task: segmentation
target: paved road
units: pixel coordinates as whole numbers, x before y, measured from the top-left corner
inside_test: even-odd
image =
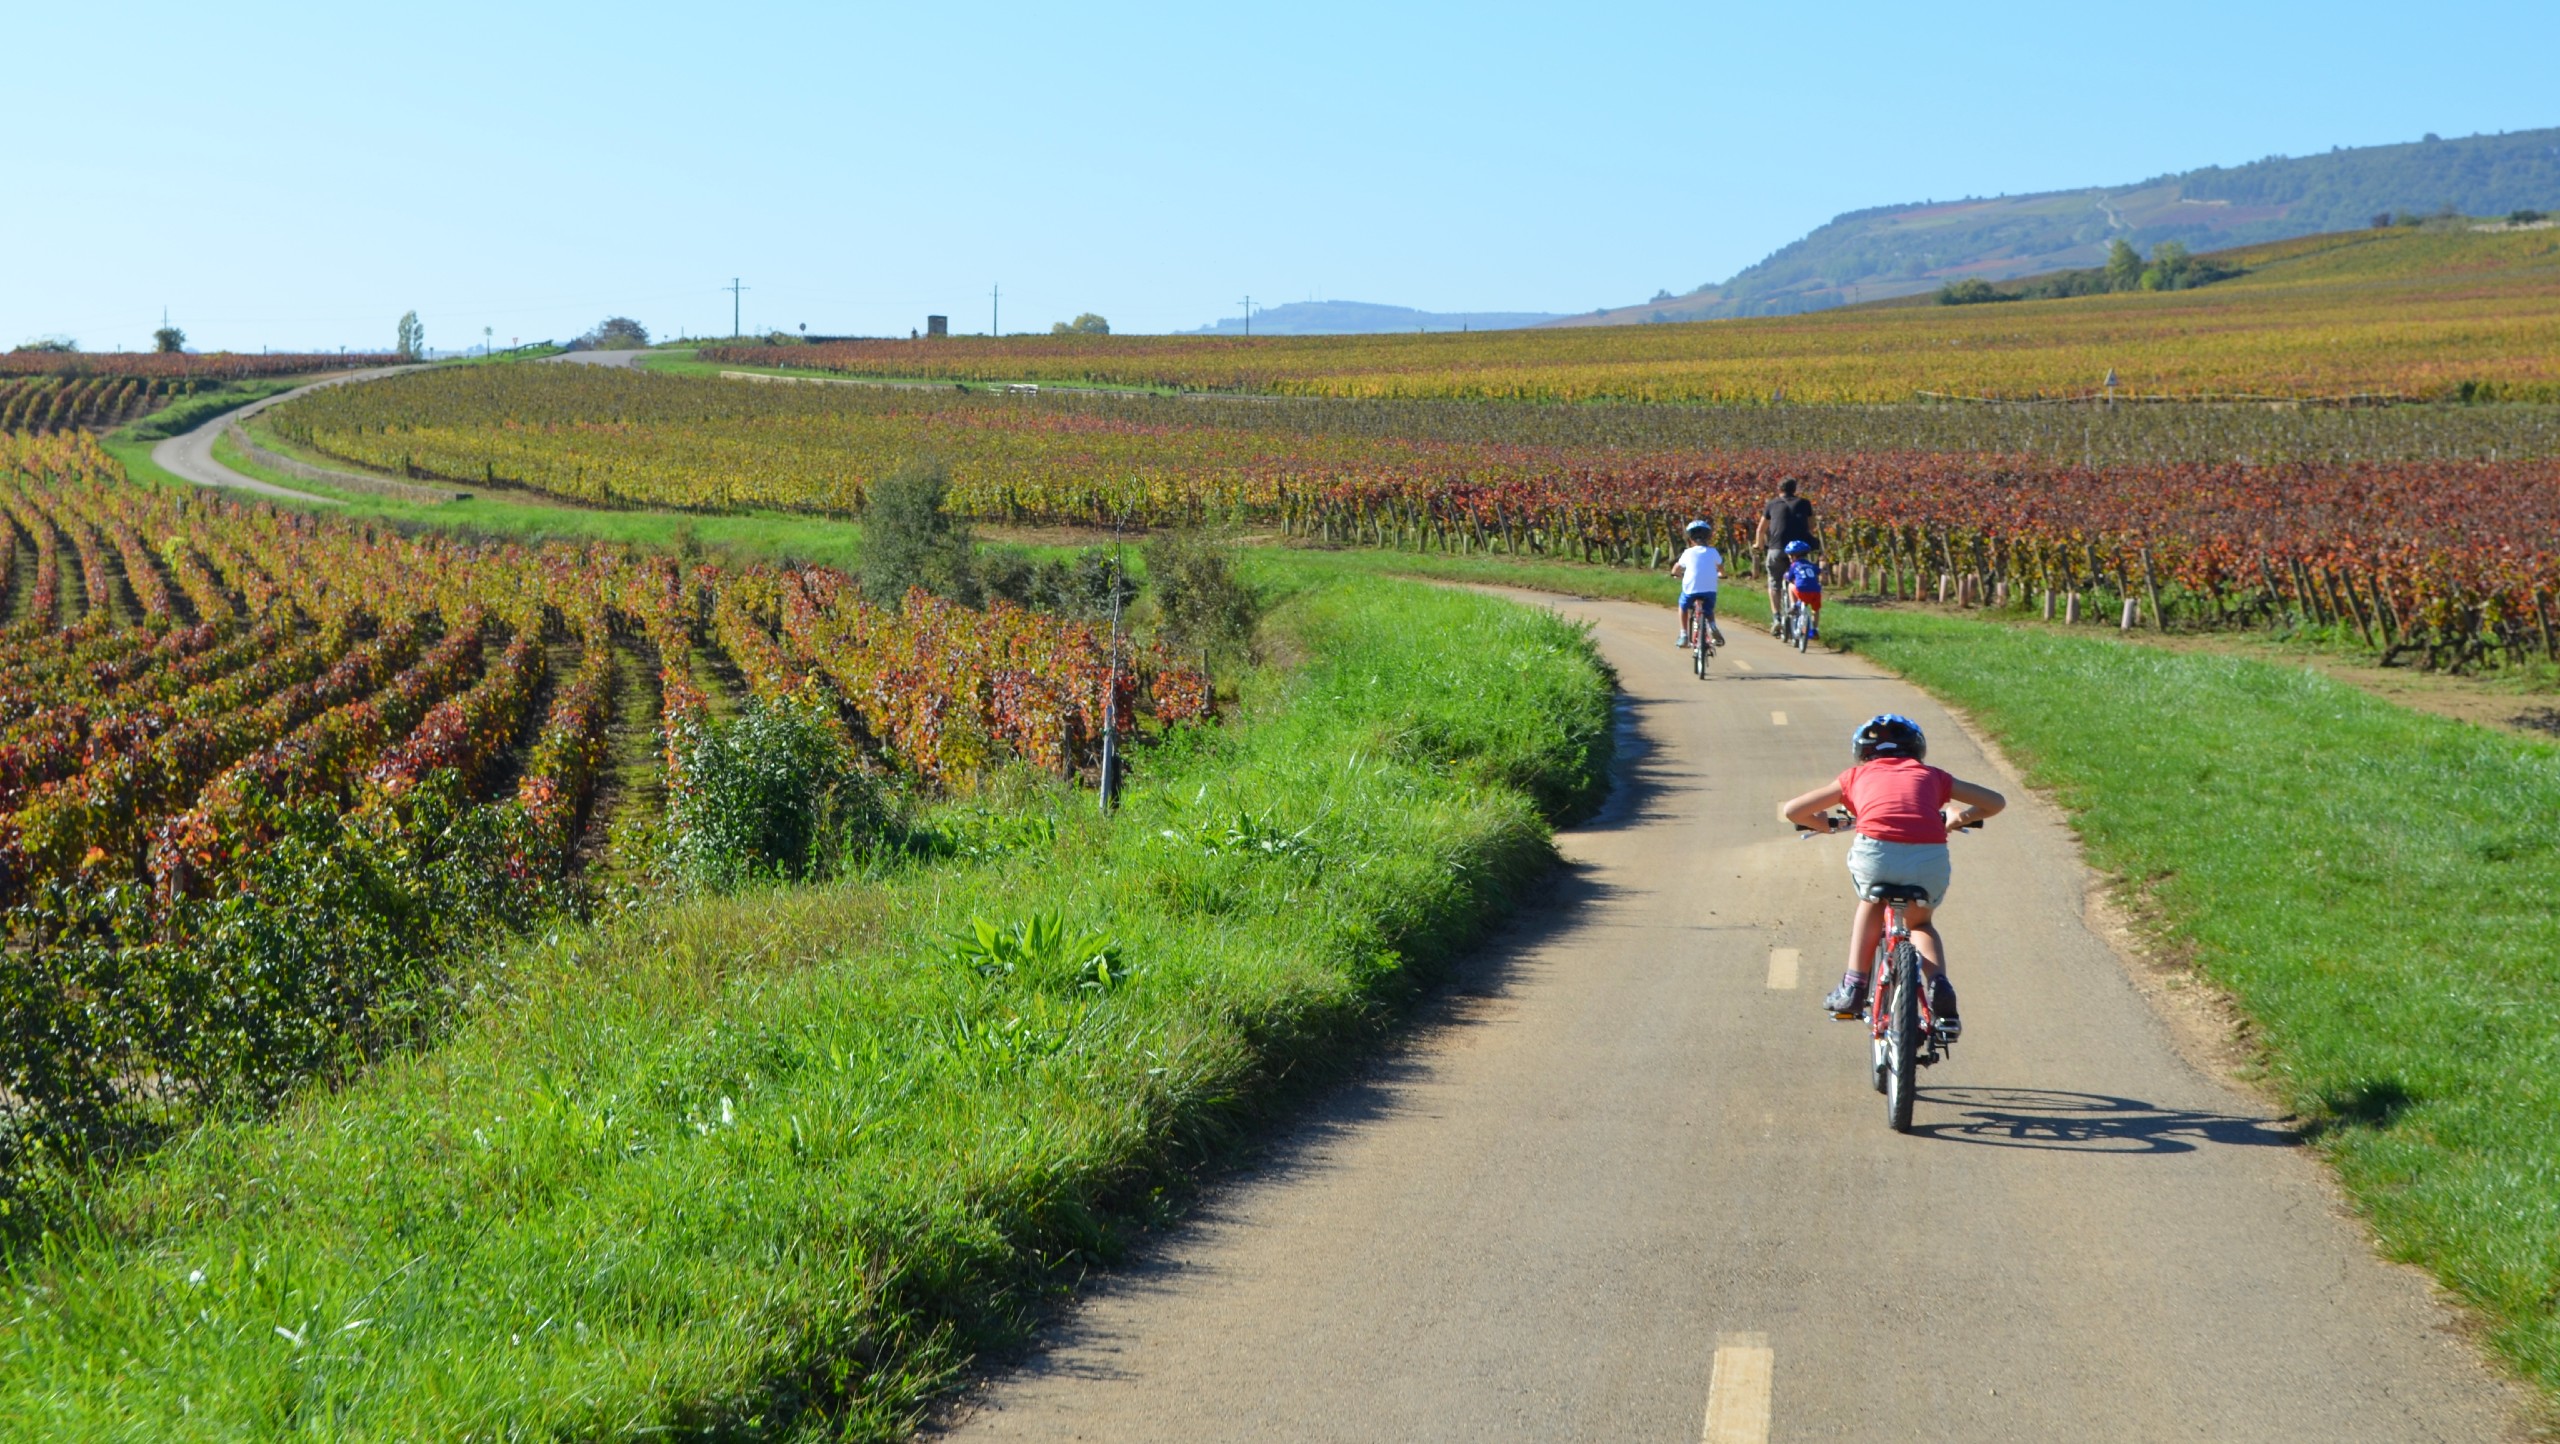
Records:
[[[322,387],[388,376],[410,368],[394,366],[360,370],[330,377],[264,399],[216,417],[185,433],[163,440],[153,447],[152,458],[157,465],[183,479],[197,484],[310,502],[336,504],[334,499],[278,486],[231,470],[214,459],[213,444],[228,426],[268,408]]]
[[[1573,867],[1559,897],[1496,947],[1414,1043],[1321,1110],[1258,1175],[1225,1188],[1146,1260],[1098,1284],[1038,1357],[984,1389],[948,1426],[959,1440],[1217,1441],[2299,1440],[2408,1442],[2513,1437],[2517,1397],[2486,1373],[2417,1274],[2377,1262],[2315,1163],[2258,1103],[2198,1073],[2084,913],[2085,878],[2058,814],[2029,798],[1981,834],[1961,839],[1947,923],[1970,1034],[1951,1062],[1925,1076],[1916,1134],[1892,1135],[1866,1082],[1863,1033],[1817,1011],[1844,947],[1843,839],[1798,842],[1771,818],[1776,802],[1840,769],[1853,723],[1888,708],[1923,721],[1937,762],[2002,786],[2001,774],[1940,708],[1858,660],[1796,655],[1740,629],[1710,683],[1689,676],[1665,607],[1562,603],[1593,621],[1630,697],[1627,778],[1607,815],[1561,839]]]

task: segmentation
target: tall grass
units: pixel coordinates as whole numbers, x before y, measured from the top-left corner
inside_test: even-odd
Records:
[[[1608,761],[1609,679],[1577,630],[1528,610],[1400,583],[1351,578],[1288,595],[1273,621],[1296,672],[1258,675],[1234,727],[1182,737],[1143,757],[1124,811],[1106,823],[1068,793],[947,827],[956,859],[851,884],[708,899],[550,940],[508,959],[489,981],[507,993],[434,1052],[388,1065],[341,1093],[309,1096],[270,1124],[213,1128],[99,1188],[86,1219],[10,1260],[13,1317],[0,1333],[0,1434],[57,1438],[517,1439],[661,1432],[701,1438],[891,1437],[976,1348],[1019,1335],[1045,1288],[1115,1242],[1176,1175],[1262,1111],[1282,1080],[1322,1071],[1384,1027],[1400,1000],[1516,897],[1550,860],[1546,816],[1590,805]]]

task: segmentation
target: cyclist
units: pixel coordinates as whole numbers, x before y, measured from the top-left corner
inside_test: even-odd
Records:
[[[1801,541],[1817,551],[1820,545],[1815,529],[1813,503],[1798,496],[1799,480],[1791,476],[1781,481],[1778,494],[1766,503],[1752,541],[1753,550],[1763,552],[1770,601],[1772,635],[1782,632],[1782,578],[1787,562],[1784,550],[1789,542]]]
[[[1960,1033],[1956,994],[1946,975],[1947,952],[1932,915],[1943,902],[1952,876],[1947,841],[1949,827],[1996,815],[2007,805],[1999,793],[1925,764],[1926,736],[1911,718],[1883,713],[1860,725],[1853,734],[1854,765],[1828,784],[1784,803],[1780,816],[1801,828],[1836,831],[1839,823],[1828,811],[1844,804],[1859,835],[1848,855],[1848,868],[1858,892],[1845,976],[1822,1005],[1840,1018],[1854,1018],[1864,1013],[1872,980],[1868,971],[1883,928],[1885,905],[1868,897],[1877,884],[1897,884],[1925,889],[1926,901],[1906,907],[1915,945],[1931,987],[1931,1008],[1947,1036]]]
[[[1708,542],[1713,530],[1706,520],[1693,520],[1683,529],[1688,545],[1671,567],[1671,573],[1681,578],[1679,606],[1681,625],[1678,642],[1684,649],[1693,643],[1693,626],[1703,624],[1717,646],[1726,640],[1714,621],[1722,554]]]
[[[1820,564],[1813,557],[1811,544],[1800,540],[1787,543],[1783,551],[1788,560],[1783,579],[1786,599],[1802,602],[1808,614],[1806,634],[1809,639],[1819,639],[1819,616],[1822,605],[1822,581]]]

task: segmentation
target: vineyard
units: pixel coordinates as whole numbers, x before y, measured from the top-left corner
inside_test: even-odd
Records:
[[[129,485],[88,437],[0,438],[0,592],[0,895],[19,968],[0,984],[0,1084],[21,1107],[7,1146],[21,1151],[48,1138],[30,1117],[84,1148],[127,1111],[287,1081],[375,1034],[380,972],[416,961],[408,934],[445,937],[558,907],[616,819],[653,791],[685,804],[689,750],[714,720],[757,702],[812,712],[866,768],[960,791],[1007,764],[1068,776],[1092,772],[1107,726],[1126,734],[1206,717],[1210,697],[1200,673],[1151,647],[1110,643],[1107,629],[996,604],[981,614],[915,593],[894,609],[868,605],[834,571],[697,564],[609,547],[495,545],[388,531]],[[316,937],[314,912],[357,911],[380,936]],[[654,783],[616,793],[617,745],[650,763]],[[616,743],[615,720],[635,712],[649,725]]]
[[[1374,399],[1457,398],[1532,401],[1885,403],[1927,394],[2013,398],[2091,397],[2114,375],[2119,398],[2221,396],[2560,399],[2560,234],[2381,231],[2220,254],[2250,274],[2204,289],[1975,306],[1892,306],[1690,324],[1341,337],[1024,337],[857,341],[814,346],[708,348],[707,361],[823,370],[851,376],[1065,382]]]
[[[197,389],[195,381],[157,377],[89,375],[85,376],[21,376],[0,378],[0,433],[44,434],[73,429],[102,430],[135,419]]]
[[[1745,567],[1750,521],[1780,478],[1799,476],[1824,513],[1832,558],[1854,586],[1915,596],[2197,627],[2274,624],[2331,628],[2386,653],[2452,666],[2553,655],[2551,595],[2560,585],[2560,482],[2548,411],[2493,408],[2478,456],[2352,460],[2359,443],[2387,453],[2425,430],[2343,419],[2308,434],[2349,443],[2300,460],[2204,460],[2164,422],[2111,433],[2106,461],[2056,427],[2041,452],[1938,451],[1891,446],[1889,427],[1930,423],[1872,416],[1884,447],[1536,445],[1376,435],[1341,411],[1170,401],[1054,401],[844,388],[776,387],[528,367],[424,376],[315,394],[274,412],[277,432],[326,455],[409,474],[534,488],[594,504],[855,511],[867,480],[918,454],[947,462],[961,508],[998,521],[1147,526],[1233,520],[1313,541],[1661,565],[1681,520],[1705,516]],[[2152,459],[2126,459],[2128,437],[2158,442]],[[2238,412],[2234,432],[2271,414]]]
[[[49,376],[62,378],[95,377],[223,381],[304,375],[317,372],[394,364],[399,358],[390,354],[178,352],[110,353],[70,352],[23,349],[0,353],[0,377]]]

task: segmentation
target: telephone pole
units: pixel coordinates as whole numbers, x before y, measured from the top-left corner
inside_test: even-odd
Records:
[[[740,282],[739,278],[733,277],[732,287],[726,288],[733,292],[733,323],[732,340],[742,335],[742,323],[740,319],[742,300],[742,293],[745,288]]]
[[[1000,283],[991,287],[991,337],[1000,339]]]
[[[1253,301],[1249,294],[1242,298],[1242,304],[1244,315],[1244,333],[1248,338],[1251,333],[1250,329],[1253,310]]]

